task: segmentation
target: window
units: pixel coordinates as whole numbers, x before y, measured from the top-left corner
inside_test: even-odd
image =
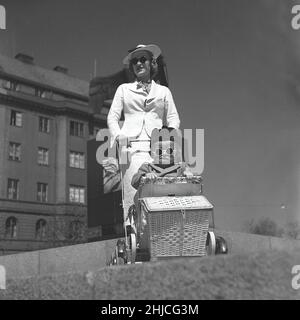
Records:
[[[36,223],[36,229],[35,238],[38,240],[42,240],[47,238],[47,224],[46,220],[42,219],[39,219]]]
[[[53,91],[52,95],[52,99],[56,101],[65,101],[66,99],[67,98],[63,95],[58,93],[54,93]]]
[[[3,87],[6,89],[11,90],[18,91],[20,86],[18,83],[14,82],[15,81],[4,80]]]
[[[70,121],[70,135],[74,136],[83,137],[84,135],[84,124],[82,122]]]
[[[9,177],[7,187],[7,198],[10,199],[15,200],[19,199],[19,180],[15,179],[10,179]]]
[[[22,160],[21,159],[21,144],[19,143],[10,142],[9,145],[9,160],[18,161]]]
[[[70,151],[69,158],[69,163],[70,167],[84,169],[85,167],[85,157],[84,153],[72,151]]]
[[[1,79],[1,87],[6,89],[9,90],[11,89],[12,83],[11,81],[3,79]]]
[[[50,131],[50,119],[45,117],[41,117],[40,115],[39,120],[39,131],[42,132],[49,133]]]
[[[5,236],[6,238],[15,239],[17,236],[17,219],[14,217],[10,217],[6,220],[5,227]]]
[[[48,200],[48,184],[44,183],[37,183],[37,201],[42,202],[47,202]]]
[[[74,186],[74,185],[69,187],[69,200],[70,202],[81,203],[83,204],[85,201],[85,188],[81,186]]]
[[[38,164],[41,165],[49,165],[49,150],[47,148],[39,147],[38,150]]]
[[[41,93],[41,98],[50,99],[52,99],[53,93],[54,92],[48,91],[43,91],[45,92]]]
[[[52,93],[53,92],[49,91],[39,88],[36,88],[35,91],[35,95],[39,97],[47,99],[51,99]]]
[[[20,92],[28,94],[35,95],[35,89],[34,87],[22,84],[18,86],[17,85],[16,91],[20,91]]]
[[[14,110],[11,110],[10,123],[10,125],[20,127],[22,126],[22,113]]]
[[[36,88],[35,91],[35,95],[39,97],[43,97],[42,96],[44,92],[44,90],[39,88]]]

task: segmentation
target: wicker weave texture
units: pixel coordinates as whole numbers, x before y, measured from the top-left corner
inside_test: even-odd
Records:
[[[209,217],[213,210],[201,210],[197,209],[189,210],[184,210],[146,212],[148,230],[150,241],[150,250],[151,258],[155,257],[172,256],[201,256],[206,255],[206,240],[209,224]]]
[[[145,206],[147,211],[162,211],[170,210],[193,209],[209,209],[213,208],[212,204],[208,201],[206,197],[202,195],[192,196],[170,197],[149,197],[141,199]]]

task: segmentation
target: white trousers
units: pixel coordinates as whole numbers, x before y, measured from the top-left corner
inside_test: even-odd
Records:
[[[135,152],[138,150],[145,150],[150,149],[150,141],[148,142],[144,142],[132,143],[132,148],[130,153],[131,157],[130,163],[126,170],[124,175],[123,176],[123,206],[124,222],[126,221],[128,214],[128,210],[131,205],[134,204],[134,196],[137,191],[136,189],[132,187],[131,183],[133,175],[137,172],[141,165],[146,162],[153,162],[149,152]]]

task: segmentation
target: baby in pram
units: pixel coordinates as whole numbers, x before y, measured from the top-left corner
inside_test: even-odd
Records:
[[[167,128],[169,135],[160,135],[161,129],[157,134],[156,130],[152,133],[151,146],[151,155],[153,162],[149,163],[147,162],[142,164],[137,173],[133,176],[132,181],[132,186],[136,189],[138,189],[142,177],[145,177],[149,179],[155,179],[158,177],[183,177],[181,176],[189,177],[194,176],[190,169],[186,163],[182,161],[182,152],[181,148],[180,137],[176,130],[169,128]],[[154,139],[156,134],[159,139]],[[161,130],[165,130],[165,128]]]
[[[180,135],[175,129],[169,128],[164,128],[159,130],[157,129],[153,130],[151,138],[151,156],[154,161],[143,163],[136,174],[135,173],[132,179],[132,186],[138,190],[134,198],[134,204],[129,209],[128,216],[130,220],[134,216],[136,217],[132,220],[140,221],[140,230],[141,232],[146,224],[145,216],[140,216],[140,208],[139,199],[141,195],[138,189],[141,185],[142,178],[145,176],[146,180],[155,182],[159,177],[183,177],[190,178],[194,176],[188,165],[182,161],[182,150],[181,145],[182,139]],[[160,186],[156,186],[156,190],[161,189]],[[171,186],[169,183],[166,187]],[[162,130],[167,130],[164,133]],[[138,215],[140,218],[136,219]],[[151,188],[152,192],[153,188]]]

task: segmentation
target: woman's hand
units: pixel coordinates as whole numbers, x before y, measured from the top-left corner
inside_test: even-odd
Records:
[[[183,173],[184,176],[188,178],[192,178],[193,177],[193,173],[189,170],[185,170]]]
[[[105,171],[105,173],[117,173],[119,168],[118,167],[118,163],[116,159],[112,157],[105,158],[107,159],[102,160],[102,165]]]
[[[159,176],[157,174],[153,172],[148,172],[150,173],[146,173],[145,177],[151,180],[153,180],[157,178]]]

